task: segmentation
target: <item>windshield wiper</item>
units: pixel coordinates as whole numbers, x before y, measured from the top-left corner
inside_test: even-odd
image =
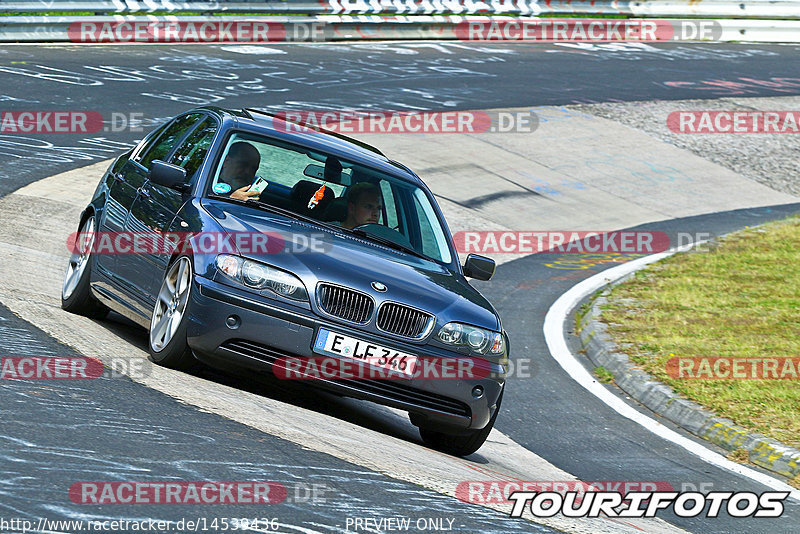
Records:
[[[257,206],[268,211],[313,224],[329,229],[341,230],[341,228],[292,211],[287,209],[283,208],[258,200],[253,199],[243,200],[213,194],[209,194],[207,198],[211,198],[228,201],[247,206]]]
[[[428,257],[411,248],[386,238],[380,237],[359,229],[343,229],[359,237],[366,238],[368,239],[389,247],[412,255],[430,261]]]

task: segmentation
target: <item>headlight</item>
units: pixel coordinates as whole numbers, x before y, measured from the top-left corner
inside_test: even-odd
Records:
[[[438,339],[445,344],[457,346],[467,346],[472,350],[481,354],[502,354],[504,351],[504,343],[502,334],[488,330],[483,329],[459,323],[451,322],[443,326],[438,333]]]
[[[268,289],[282,296],[296,300],[308,300],[308,294],[301,280],[291,273],[258,262],[231,255],[223,254],[216,257],[215,264],[222,273],[238,281],[248,287],[259,290]]]

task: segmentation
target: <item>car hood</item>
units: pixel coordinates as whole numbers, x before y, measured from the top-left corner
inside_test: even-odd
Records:
[[[255,208],[212,199],[204,199],[204,207],[233,239],[238,232],[280,234],[284,239],[281,253],[256,254],[249,250],[240,249],[240,255],[290,271],[301,278],[312,296],[319,282],[327,282],[352,288],[370,294],[379,306],[384,301],[398,302],[424,310],[437,316],[437,323],[457,321],[497,331],[500,327],[499,317],[491,304],[460,275],[452,272],[444,265],[407,254],[355,236],[345,235],[307,223]],[[380,292],[374,289],[372,282],[377,282],[386,286],[386,291]]]

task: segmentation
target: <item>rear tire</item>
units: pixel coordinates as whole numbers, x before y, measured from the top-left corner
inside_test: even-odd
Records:
[[[90,282],[93,260],[92,249],[95,238],[95,216],[91,215],[82,224],[74,246],[75,250],[70,257],[62,285],[61,306],[65,311],[86,316],[91,318],[102,319],[109,313],[109,308],[98,301],[91,295]]]
[[[502,401],[503,391],[497,401],[497,407],[488,424],[482,429],[469,431],[453,434],[437,431],[422,427],[419,428],[420,435],[424,443],[430,447],[439,451],[456,456],[467,456],[479,450],[492,430],[500,410],[500,406]]]
[[[193,367],[195,360],[187,343],[187,327],[193,281],[192,262],[190,256],[181,256],[168,267],[158,295],[151,320],[148,345],[150,356],[155,363],[175,369],[184,370]]]

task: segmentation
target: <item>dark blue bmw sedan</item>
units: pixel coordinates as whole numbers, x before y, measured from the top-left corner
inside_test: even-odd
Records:
[[[495,268],[493,260],[471,254],[461,266],[447,225],[431,192],[413,171],[359,141],[252,109],[238,111],[204,107],[185,112],[149,134],[140,144],[114,161],[98,185],[92,201],[82,213],[62,290],[63,309],[100,318],[111,308],[149,329],[149,351],[154,362],[174,368],[187,368],[199,360],[217,367],[237,366],[309,383],[342,394],[406,410],[427,445],[455,455],[472,454],[484,443],[496,420],[503,394],[509,346],[497,312],[465,278],[489,280]]]

